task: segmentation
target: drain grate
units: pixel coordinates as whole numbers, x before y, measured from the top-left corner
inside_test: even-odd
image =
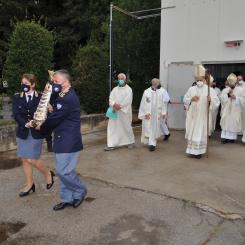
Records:
[[[12,235],[19,232],[23,227],[25,227],[26,224],[21,222],[13,223],[5,222],[7,223],[3,222],[5,223],[0,223],[0,243],[1,243],[5,241]]]

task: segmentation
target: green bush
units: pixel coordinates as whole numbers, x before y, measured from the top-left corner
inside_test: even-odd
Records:
[[[25,21],[23,22],[18,22],[16,25],[10,41],[10,45],[5,65],[4,64],[3,77],[8,81],[9,87],[9,92],[14,92],[19,90],[19,86],[20,78],[23,73],[31,73],[35,74],[39,82],[39,88],[43,90],[44,83],[46,83],[48,76],[47,70],[52,68],[52,64],[54,47],[54,41],[53,34],[39,24],[34,22]]]
[[[90,44],[79,49],[74,60],[72,68],[75,82],[74,81],[74,86],[77,92],[81,102],[83,109],[88,113],[99,113],[104,112],[108,104],[108,99],[109,91],[107,71],[107,59],[105,53],[97,46]]]

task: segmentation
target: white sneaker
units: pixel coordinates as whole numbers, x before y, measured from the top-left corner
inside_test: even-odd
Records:
[[[104,151],[111,151],[115,149],[114,147],[106,147],[105,146]]]

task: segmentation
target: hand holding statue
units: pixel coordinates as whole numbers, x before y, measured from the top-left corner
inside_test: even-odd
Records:
[[[51,113],[53,112],[53,107],[49,102],[48,107],[48,112]]]
[[[41,130],[40,129],[41,124],[37,124],[33,121],[35,120],[31,120],[27,123],[26,123],[25,127],[29,128],[33,128],[37,130]]]

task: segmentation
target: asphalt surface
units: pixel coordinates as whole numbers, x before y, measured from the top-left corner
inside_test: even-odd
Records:
[[[135,149],[122,149],[112,152],[104,152],[105,134],[101,133],[84,136],[85,149],[81,156],[78,171],[81,177],[88,187],[88,196],[83,205],[76,209],[70,207],[58,212],[52,211],[52,206],[59,202],[59,190],[58,179],[56,179],[54,187],[49,191],[45,189],[45,181],[39,172],[34,172],[36,192],[24,198],[19,198],[18,193],[24,182],[22,170],[15,158],[15,152],[9,152],[0,156],[0,244],[24,245],[35,244],[51,244],[114,245],[159,245],[171,244],[176,245],[245,245],[245,222],[242,204],[244,196],[242,183],[244,151],[236,155],[244,147],[240,144],[229,146],[220,146],[217,139],[213,140],[209,158],[196,161],[185,156],[184,150],[183,132],[173,132],[171,140],[167,143],[160,143],[157,152],[150,153],[140,145],[138,137]],[[222,191],[213,192],[210,186],[215,185],[224,190],[229,183],[230,196],[236,201],[225,199]],[[50,168],[54,169],[53,155],[44,151],[43,158]],[[231,165],[228,149],[233,149],[232,153],[235,158]],[[221,152],[225,152],[225,159],[219,160]],[[229,182],[225,177],[225,172],[229,178]]]

